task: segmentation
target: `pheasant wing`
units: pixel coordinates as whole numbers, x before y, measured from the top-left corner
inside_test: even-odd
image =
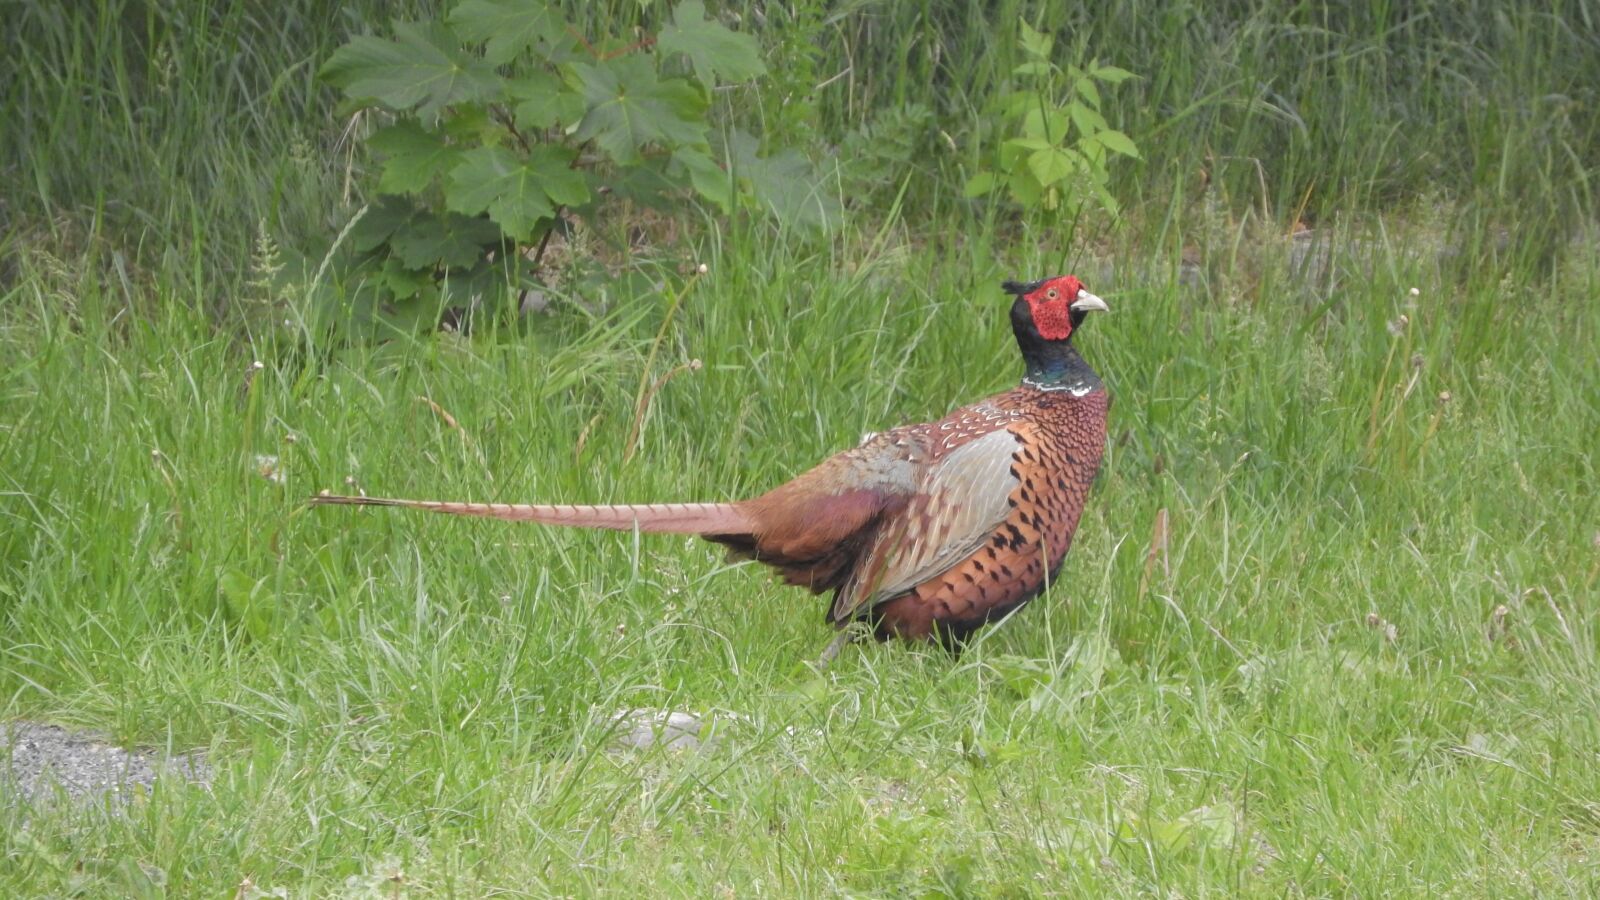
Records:
[[[979,549],[1012,510],[1011,496],[1019,481],[1013,467],[1021,440],[1014,432],[1001,428],[966,442],[924,466],[915,489],[901,512],[882,526],[850,582],[839,590],[829,620],[839,623],[946,571]]]

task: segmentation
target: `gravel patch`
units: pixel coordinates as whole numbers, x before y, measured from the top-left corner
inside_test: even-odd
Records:
[[[148,790],[162,774],[204,785],[209,784],[211,772],[203,756],[198,752],[168,756],[157,750],[126,750],[110,741],[105,735],[38,722],[18,721],[0,724],[0,804],[37,803],[49,800],[59,791],[72,801],[97,802],[107,799],[119,805],[140,786]]]

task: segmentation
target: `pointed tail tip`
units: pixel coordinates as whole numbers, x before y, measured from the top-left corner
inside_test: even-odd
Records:
[[[307,499],[308,505],[351,505],[386,506],[401,505],[394,501],[364,496],[336,495],[324,490]]]

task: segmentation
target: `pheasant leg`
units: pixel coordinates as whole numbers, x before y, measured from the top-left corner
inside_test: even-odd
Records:
[[[817,668],[819,672],[827,669],[832,662],[836,659],[845,646],[856,642],[866,635],[867,630],[860,622],[853,622],[843,627],[822,653],[817,662]]]

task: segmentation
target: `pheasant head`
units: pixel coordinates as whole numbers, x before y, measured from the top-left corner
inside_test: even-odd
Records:
[[[1086,291],[1076,277],[1067,274],[1030,283],[1005,282],[1003,289],[1016,297],[1010,312],[1013,330],[1026,366],[1024,383],[1049,389],[1066,384],[1077,385],[1097,380],[1070,343],[1073,333],[1079,328],[1090,311],[1110,311],[1104,300]]]
[[[1012,325],[1020,342],[1032,343],[1036,341],[1053,342],[1066,341],[1081,324],[1089,311],[1109,311],[1107,304],[1100,298],[1088,292],[1075,276],[1064,275],[1029,283],[1006,281],[1002,288],[1017,298],[1011,310]]]

